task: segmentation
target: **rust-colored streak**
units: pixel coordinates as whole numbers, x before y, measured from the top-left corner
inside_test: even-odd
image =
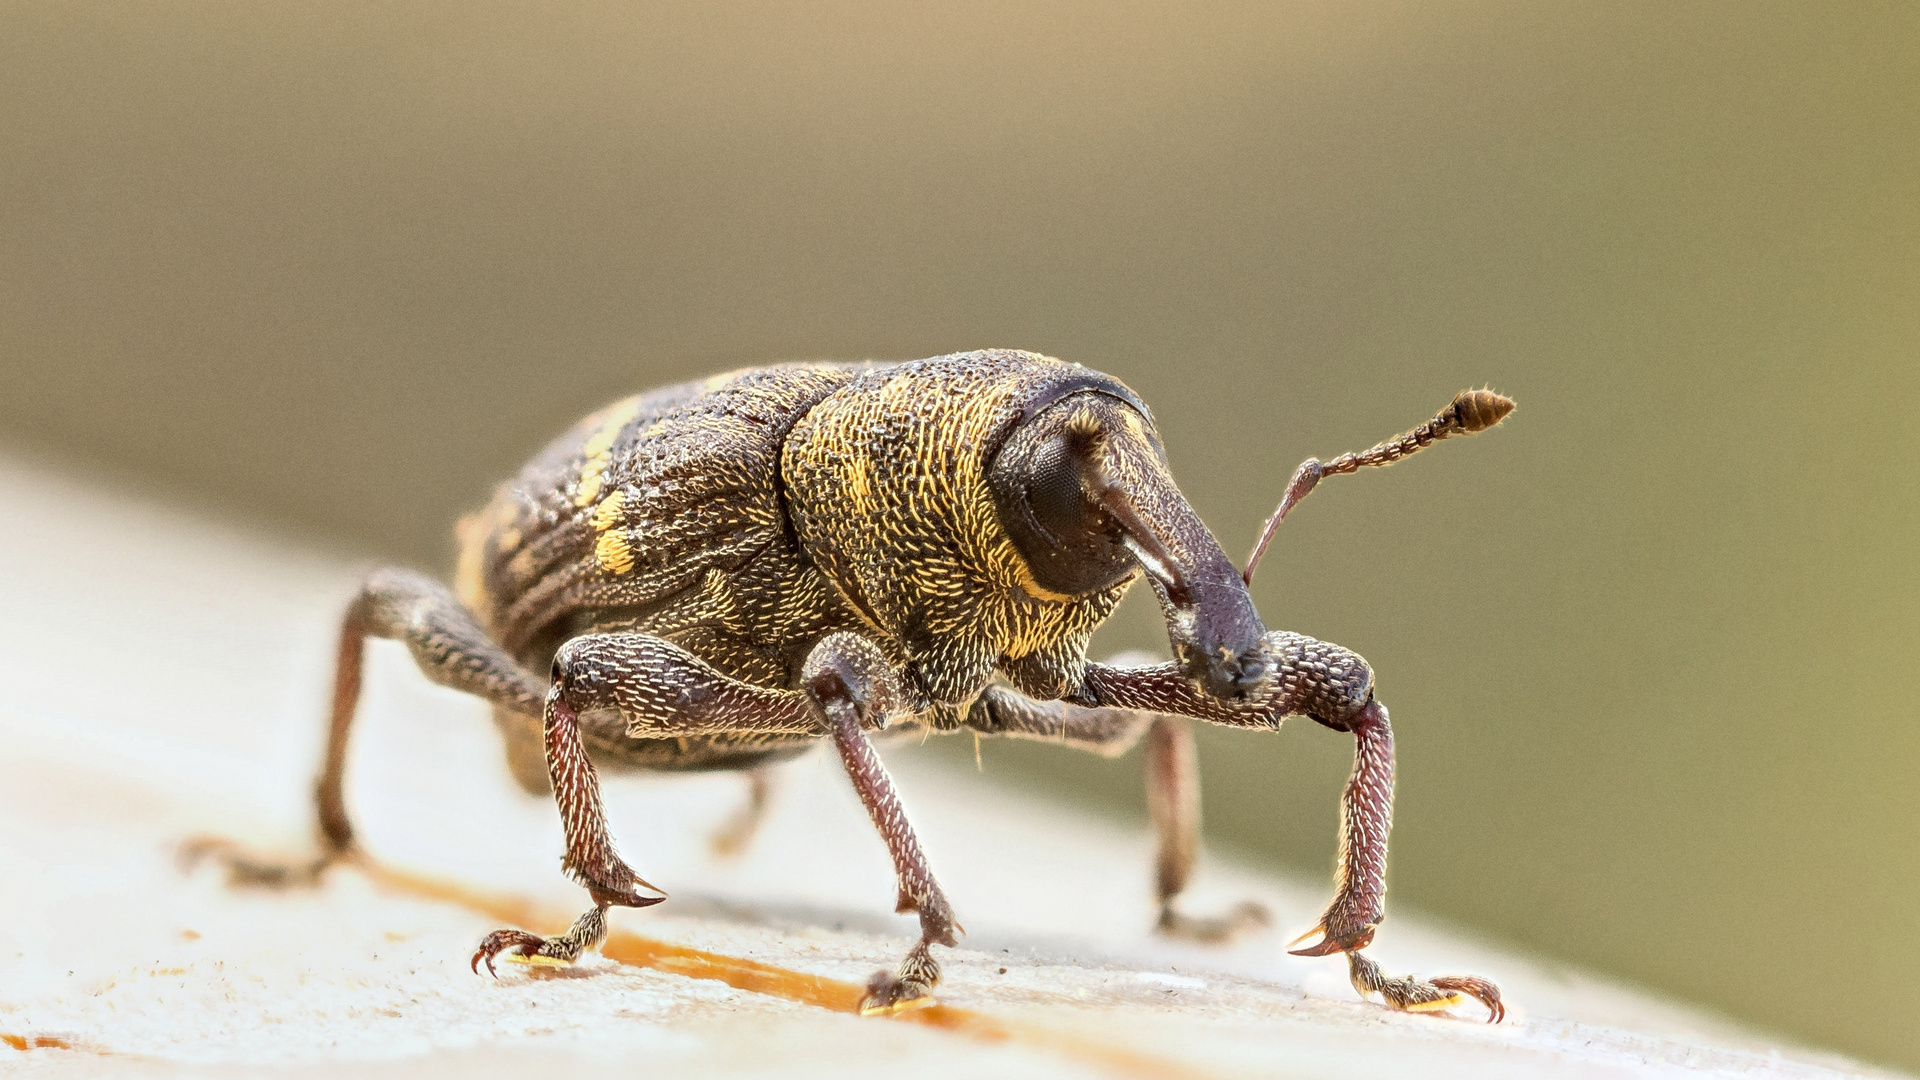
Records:
[[[67,1040],[51,1036],[25,1036],[0,1032],[0,1041],[16,1050],[25,1051],[32,1049],[74,1049],[73,1045]]]
[[[628,931],[611,930],[600,952],[619,963],[695,978],[717,980],[735,988],[843,1013],[859,1014],[865,988],[858,984],[665,942]],[[1112,1046],[1092,1039],[951,1006],[938,1004],[888,1015],[889,1019],[924,1025],[990,1043],[1013,1042],[1065,1056],[1126,1076],[1178,1078],[1216,1075],[1179,1062]],[[358,865],[377,884],[408,895],[455,904],[519,926],[564,925],[565,916],[545,910],[526,898],[483,891],[454,881],[427,876],[365,860]]]

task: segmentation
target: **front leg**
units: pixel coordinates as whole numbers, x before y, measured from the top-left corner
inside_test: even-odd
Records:
[[[1276,666],[1267,690],[1243,704],[1230,704],[1202,691],[1174,665],[1128,669],[1091,665],[1075,703],[1184,715],[1230,726],[1277,729],[1287,715],[1303,714],[1330,728],[1355,735],[1355,767],[1343,795],[1336,896],[1314,931],[1323,934],[1321,941],[1295,953],[1310,956],[1347,953],[1352,981],[1361,994],[1379,993],[1393,1009],[1435,1012],[1474,997],[1489,1009],[1491,1022],[1505,1016],[1497,986],[1478,977],[1389,978],[1360,951],[1370,944],[1384,913],[1386,852],[1391,823],[1394,761],[1392,735],[1386,708],[1373,698],[1371,671],[1363,659],[1348,650],[1296,634],[1275,631],[1264,638],[1265,650]]]
[[[1393,738],[1386,708],[1371,698],[1345,725],[1356,738],[1356,763],[1342,796],[1340,852],[1336,870],[1336,896],[1317,926],[1302,938],[1321,933],[1319,943],[1293,951],[1295,955],[1314,956],[1346,953],[1352,985],[1363,997],[1376,992],[1393,1008],[1406,1011],[1441,1011],[1474,997],[1489,1009],[1489,1023],[1504,1019],[1504,1008],[1497,985],[1475,976],[1445,976],[1426,981],[1412,976],[1390,977],[1360,951],[1370,943],[1384,914],[1385,863],[1392,812],[1394,755]]]

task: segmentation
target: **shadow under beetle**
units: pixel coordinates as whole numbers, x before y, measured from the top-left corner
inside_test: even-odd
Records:
[[[646,907],[666,899],[616,855],[595,770],[747,770],[754,783],[749,809],[719,843],[738,849],[766,803],[766,767],[829,740],[885,842],[896,870],[899,912],[918,912],[922,936],[896,971],[875,974],[863,1007],[880,1012],[924,1003],[941,976],[931,946],[955,946],[956,922],[870,740],[870,732],[954,732],[1055,741],[1115,757],[1147,735],[1149,800],[1157,833],[1162,931],[1215,940],[1264,915],[1251,905],[1225,918],[1192,918],[1174,909],[1198,850],[1198,783],[1189,719],[1271,731],[1296,714],[1356,738],[1355,767],[1343,794],[1336,895],[1299,955],[1346,954],[1354,987],[1400,1010],[1435,1011],[1477,998],[1497,1021],[1504,1013],[1497,987],[1480,977],[1389,978],[1364,954],[1382,917],[1393,778],[1392,734],[1365,660],[1340,647],[1263,626],[1247,591],[1255,566],[1284,515],[1325,476],[1391,463],[1443,438],[1495,426],[1514,406],[1491,391],[1465,391],[1428,423],[1365,452],[1300,466],[1242,573],[1175,487],[1148,408],[1118,379],[1037,354],[993,349],[897,364],[791,364],[743,370],[626,399],[588,417],[545,449],[460,528],[461,554],[454,588],[405,569],[370,574],[342,621],[326,761],[317,792],[322,855],[308,866],[278,866],[225,852],[236,878],[285,883],[308,881],[356,850],[341,785],[366,636],[400,639],[429,679],[489,700],[516,779],[532,792],[553,792],[565,826],[565,871],[589,892],[594,906],[559,937],[499,929],[482,941],[472,966],[504,954],[564,964],[603,941],[609,906]],[[1165,613],[1173,662],[1126,668],[1087,661],[1088,639],[1142,576]]]

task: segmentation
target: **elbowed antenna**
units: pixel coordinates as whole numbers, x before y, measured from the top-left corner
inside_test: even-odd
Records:
[[[1386,466],[1411,455],[1440,440],[1459,434],[1475,434],[1497,425],[1516,408],[1514,401],[1488,389],[1462,391],[1429,421],[1393,439],[1387,440],[1359,453],[1347,453],[1325,464],[1311,457],[1296,469],[1274,514],[1267,521],[1241,576],[1249,587],[1256,569],[1285,515],[1313,489],[1323,477],[1354,472],[1365,466]]]

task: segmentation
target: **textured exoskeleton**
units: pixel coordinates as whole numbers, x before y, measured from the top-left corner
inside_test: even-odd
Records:
[[[664,899],[615,854],[601,807],[595,770],[756,770],[825,740],[833,744],[895,860],[899,910],[918,912],[923,935],[898,971],[875,976],[867,1006],[887,1010],[924,1000],[940,975],[929,947],[955,944],[953,916],[869,740],[870,732],[912,730],[1048,739],[1117,755],[1149,731],[1148,776],[1161,841],[1158,880],[1163,930],[1202,937],[1223,935],[1232,921],[1190,919],[1172,908],[1194,862],[1198,813],[1189,718],[1265,730],[1298,713],[1357,738],[1356,767],[1344,799],[1338,893],[1306,955],[1347,954],[1355,986],[1403,1009],[1441,1009],[1472,995],[1500,1015],[1498,990],[1480,978],[1390,979],[1361,954],[1381,917],[1392,780],[1392,737],[1366,662],[1342,648],[1262,626],[1242,576],[1175,487],[1148,408],[1115,378],[1028,352],[989,350],[892,365],[795,364],[744,370],[627,399],[593,414],[555,441],[463,525],[455,590],[407,570],[374,573],[344,619],[327,763],[318,794],[325,855],[311,872],[353,847],[340,781],[366,635],[404,640],[431,679],[490,699],[520,783],[555,795],[566,827],[566,868],[595,902],[567,934],[546,939],[512,929],[488,936],[474,963],[508,952],[567,962],[601,941],[609,905],[644,906]],[[1088,662],[1089,637],[1143,575],[1162,604],[1174,660],[1155,667],[1117,667]],[[1486,393],[1464,395],[1435,421],[1391,444],[1296,473],[1281,514],[1323,474],[1387,462],[1449,434],[1489,427],[1512,405]]]

